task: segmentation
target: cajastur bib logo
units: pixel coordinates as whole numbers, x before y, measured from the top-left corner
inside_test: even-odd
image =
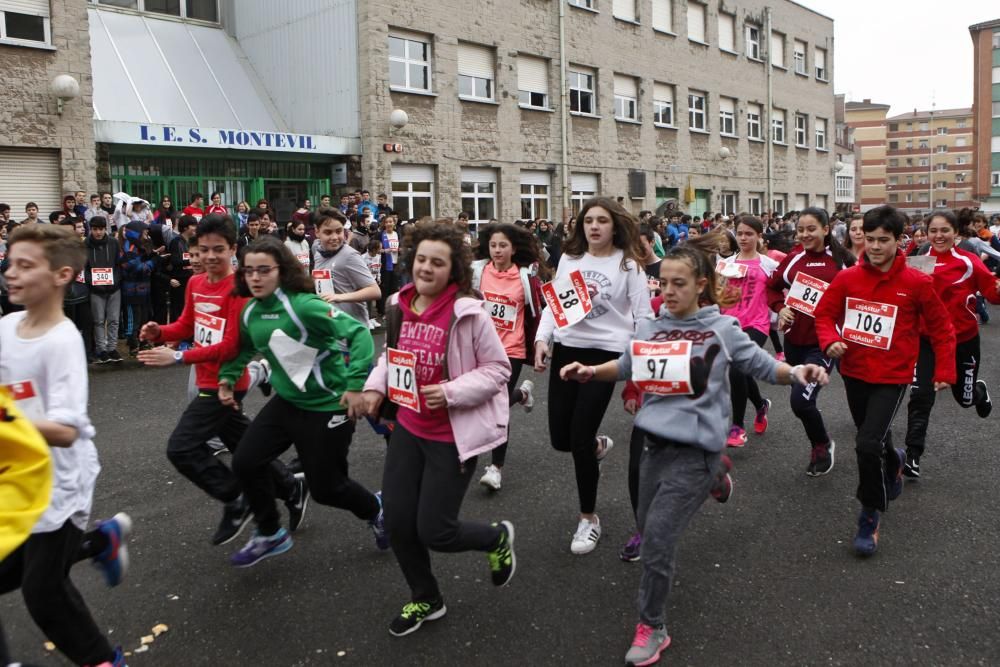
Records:
[[[653,342],[676,341],[691,341],[694,348],[704,348],[703,356],[696,356],[692,354],[690,358],[690,376],[692,393],[686,397],[691,400],[699,398],[703,395],[707,389],[712,367],[716,358],[721,350],[721,346],[717,342],[707,343],[716,337],[713,331],[674,330],[659,331],[652,335],[649,340]]]

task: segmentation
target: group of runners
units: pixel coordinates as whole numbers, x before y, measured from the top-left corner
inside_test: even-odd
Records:
[[[513,521],[478,522],[461,519],[461,503],[485,456],[480,485],[500,491],[513,413],[535,407],[534,382],[519,378],[526,364],[548,375],[546,409],[552,449],[570,454],[580,507],[568,550],[577,556],[593,552],[603,535],[597,505],[602,463],[615,444],[599,430],[618,381],[625,381],[624,408],[635,417],[629,452],[629,490],[637,529],[621,551],[623,561],[641,561],[637,627],[624,661],[631,665],[652,665],[671,642],[666,623],[677,545],[688,523],[709,496],[726,503],[733,491],[732,463],[725,450],[746,446],[745,411],[753,403],[755,433],[766,433],[771,406],[755,383],[790,384],[790,407],[805,429],[803,461],[812,478],[830,473],[837,454],[817,401],[838,366],[854,426],[860,509],[852,548],[863,557],[876,553],[883,513],[903,490],[903,476],[918,477],[935,392],[950,387],[957,403],[987,418],[992,402],[981,379],[976,296],[1000,304],[997,280],[977,255],[956,245],[960,223],[951,211],[934,211],[927,219],[927,243],[908,258],[900,248],[906,218],[889,205],[873,209],[862,217],[863,248],[855,252],[837,243],[827,212],[815,207],[798,212],[795,247],[782,258],[765,251],[762,220],[748,215],[651,257],[649,229],[612,199],[599,197],[582,204],[552,276],[536,238],[522,226],[499,223],[481,229],[475,251],[465,230],[443,221],[413,224],[396,249],[406,283],[385,304],[385,344],[376,350],[363,304],[374,296],[347,238],[348,219],[336,209],[317,214],[311,265],[323,273],[310,275],[288,244],[268,235],[255,239],[237,256],[237,228],[226,214],[205,215],[190,246],[197,273],[188,283],[183,313],[171,325],[145,324],[139,337],[155,346],[138,354],[149,366],[192,365],[196,392],[167,443],[167,457],[179,472],[223,506],[212,544],[229,544],[252,522],[250,539],[229,558],[234,567],[247,567],[290,550],[309,501],[349,511],[372,530],[376,550],[392,550],[411,592],[387,629],[398,637],[446,614],[443,592],[431,568],[430,552],[482,551],[495,586],[507,586],[517,570]],[[86,407],[86,358],[77,332],[56,310],[56,299],[83,267],[85,254],[69,230],[38,225],[17,229],[8,241],[10,301],[27,309],[0,320],[0,379],[52,449],[57,492],[31,536],[0,563],[0,591],[21,587],[34,621],[66,656],[80,665],[124,665],[121,649],[111,649],[66,574],[74,561],[90,558],[115,586],[126,572],[131,521],[124,513],[86,530],[98,464]],[[367,489],[347,474],[354,428],[368,421],[387,441],[381,490]],[[911,386],[905,449],[893,446],[891,425]],[[242,401],[255,386],[271,396],[252,420],[243,414]],[[763,349],[774,327],[783,333],[785,363]],[[210,443],[216,437],[234,455],[228,467]],[[23,400],[27,381],[41,404]],[[285,464],[280,457],[294,446],[296,459]],[[276,501],[288,508],[286,527]],[[74,501],[55,503],[58,492]]]

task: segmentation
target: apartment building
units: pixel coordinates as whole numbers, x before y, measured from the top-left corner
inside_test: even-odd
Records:
[[[869,98],[859,102],[845,102],[845,123],[853,133],[854,143],[860,157],[860,195],[858,199],[860,213],[887,203],[887,173],[887,128],[886,117],[890,107],[886,104],[874,103]]]
[[[983,210],[991,213],[1000,212],[1000,19],[974,25],[969,28],[974,47],[974,103],[973,139],[976,168],[973,196],[981,201]]]
[[[859,162],[859,150],[854,143],[854,130],[846,124],[846,101],[844,95],[838,93],[835,97],[835,136],[834,140],[835,160],[835,208],[837,212],[848,213],[860,210],[860,185],[857,178],[857,166]]]

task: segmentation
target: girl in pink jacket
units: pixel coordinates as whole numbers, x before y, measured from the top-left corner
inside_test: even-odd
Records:
[[[441,552],[486,551],[494,585],[505,586],[515,573],[514,528],[510,521],[488,524],[459,521],[460,505],[476,469],[476,457],[504,443],[510,413],[505,388],[512,368],[492,322],[471,289],[471,252],[458,229],[449,225],[430,224],[417,227],[403,251],[413,280],[387,303],[385,349],[363,389],[369,415],[395,419],[396,424],[387,448],[383,480],[383,503],[390,544],[411,590],[411,599],[390,623],[389,632],[399,637],[413,632],[425,621],[443,617],[447,610],[430,565],[429,549]]]

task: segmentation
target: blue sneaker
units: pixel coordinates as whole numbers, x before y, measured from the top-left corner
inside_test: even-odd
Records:
[[[284,528],[280,528],[273,536],[261,536],[256,531],[244,547],[239,551],[231,556],[230,561],[233,566],[244,568],[252,566],[264,559],[287,552],[292,547],[293,541],[288,532]]]
[[[906,454],[904,449],[896,448],[894,452],[898,459],[898,464],[894,478],[891,479],[887,478],[886,481],[887,499],[891,501],[896,499],[902,494],[904,483],[903,474],[906,464]]]
[[[129,557],[127,545],[127,540],[132,528],[132,521],[127,513],[119,513],[110,519],[98,523],[96,529],[105,536],[109,545],[99,554],[91,559],[93,564],[101,570],[109,587],[114,587],[121,583],[129,568]]]
[[[376,517],[368,523],[374,535],[377,548],[383,551],[387,550],[390,546],[388,534],[385,527],[384,520],[384,515],[382,497],[382,491],[379,491],[374,494],[379,503],[379,511]]]
[[[876,552],[878,544],[878,534],[880,518],[879,513],[876,509],[870,511],[862,509],[859,515],[858,522],[858,531],[853,541],[854,548],[857,554],[863,556],[871,556]]]

